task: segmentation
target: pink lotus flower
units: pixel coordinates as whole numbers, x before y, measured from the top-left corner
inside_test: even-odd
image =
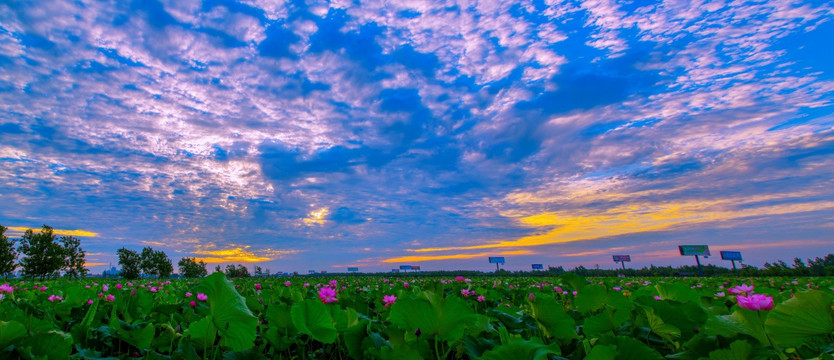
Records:
[[[287,287],[290,287],[292,285],[290,281],[287,281],[283,284]]]
[[[257,290],[261,290],[262,288],[262,287],[260,283],[256,283],[255,282],[254,287]]]
[[[189,292],[186,292],[185,295],[187,297],[191,297],[193,294]]]
[[[471,292],[467,289],[463,289],[462,288],[461,293],[464,297],[468,297],[470,293]]]
[[[456,276],[455,281],[458,282],[464,282],[464,277],[462,276]]]
[[[61,301],[64,299],[60,296],[58,296],[53,294],[49,296],[48,299],[50,302]]]
[[[158,289],[157,287],[152,287],[154,286],[150,287],[150,291],[154,293],[155,293],[159,290]]]
[[[207,295],[203,293],[198,293],[197,296],[197,300],[205,302],[206,300],[207,302]]]
[[[105,284],[106,285],[102,285],[102,288],[103,292],[107,292],[109,289],[109,287]]]
[[[89,299],[87,303],[88,305],[92,305],[94,302],[94,300],[90,299]]]
[[[727,290],[733,294],[738,294],[743,293],[747,294],[748,293],[752,293],[754,289],[754,286],[745,284],[741,284],[743,285],[736,286]]]
[[[116,287],[118,290],[122,290],[123,288],[122,284],[120,283],[119,282],[116,286]]]
[[[110,294],[104,299],[109,302],[113,302],[115,300],[115,296],[111,294]]]
[[[303,287],[305,287],[305,288],[310,286],[310,284],[305,282],[304,284],[303,282]]]
[[[6,284],[0,285],[0,294],[5,293],[9,293],[9,294],[13,293],[14,290],[12,286],[11,287],[8,283]]]
[[[318,291],[319,297],[324,304],[328,304],[334,302],[338,300],[336,297],[337,294],[335,290],[329,287],[323,287]]]
[[[659,296],[655,295],[654,298],[654,299],[659,301],[663,299]]]
[[[196,307],[196,302],[192,300],[192,302],[191,300],[189,304],[190,306],[191,307]]]
[[[745,296],[741,295],[737,297],[738,305],[742,308],[755,311],[764,310],[771,310],[774,306],[774,302],[772,297],[766,295],[760,294],[751,294],[753,295]]]
[[[404,288],[409,288],[409,284],[408,282],[404,282],[403,284]]]
[[[719,292],[714,295],[717,297],[725,297],[725,292]]]
[[[387,308],[390,305],[394,304],[397,298],[393,295],[384,295],[382,300],[385,305],[383,306]]]
[[[330,279],[329,284],[330,287],[335,289],[338,285],[338,281],[336,280],[331,280]]]
[[[478,302],[484,302],[485,300],[484,296],[480,295],[482,296],[478,296],[477,299]]]
[[[528,300],[533,301],[536,299],[535,295],[533,293],[529,293],[528,296]]]
[[[618,291],[622,290],[622,288],[618,286],[616,286],[612,288],[613,290]]]
[[[43,286],[38,289],[43,292],[47,290],[47,287]]]

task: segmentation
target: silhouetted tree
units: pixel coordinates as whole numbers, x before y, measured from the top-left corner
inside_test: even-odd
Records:
[[[16,241],[14,239],[10,239],[5,235],[6,227],[0,225],[0,276],[5,277],[11,275],[17,267],[17,263],[16,262],[18,253],[15,248]]]
[[[60,240],[64,249],[65,260],[64,263],[65,276],[71,277],[73,278],[84,277],[88,274],[89,270],[85,268],[85,260],[86,252],[81,248],[79,239],[73,236],[62,236]]]
[[[169,277],[173,272],[173,264],[164,251],[155,251],[150,247],[144,247],[141,253],[141,261],[139,266],[143,273],[154,276],[163,277]]]
[[[206,263],[201,260],[198,263],[195,258],[184,257],[178,262],[178,266],[180,274],[184,277],[188,278],[192,278],[203,277],[207,275]]]
[[[126,279],[135,279],[139,278],[140,274],[140,265],[142,260],[140,255],[135,251],[127,249],[123,247],[117,251],[119,259],[119,263],[121,268],[121,276]]]
[[[24,276],[44,278],[57,276],[59,272],[65,265],[65,254],[63,246],[57,242],[52,228],[44,224],[40,232],[36,234],[30,229],[26,230],[21,240],[19,252],[24,256],[20,263]]]

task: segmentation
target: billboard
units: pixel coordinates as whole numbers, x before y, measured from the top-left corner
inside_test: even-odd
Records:
[[[707,245],[680,245],[679,248],[680,254],[683,256],[709,256],[710,252]]]
[[[613,258],[614,262],[631,262],[630,255],[613,255]]]
[[[418,266],[412,265],[411,268],[411,270],[421,270],[421,266],[417,265]]]
[[[359,268],[357,267],[348,267],[348,272],[358,272],[359,270]]]
[[[722,260],[730,260],[743,261],[742,257],[741,252],[737,251],[721,251],[720,253]]]
[[[489,263],[502,264],[506,263],[505,262],[505,258],[503,257],[489,257]]]
[[[399,268],[399,270],[411,270],[412,268],[412,266],[410,265],[400,265]]]
[[[314,270],[308,270],[308,273],[311,274],[315,274],[318,273]]]
[[[400,270],[398,269],[391,269],[391,272],[394,273],[399,273]]]
[[[543,264],[532,264],[532,269],[535,270],[543,270]]]

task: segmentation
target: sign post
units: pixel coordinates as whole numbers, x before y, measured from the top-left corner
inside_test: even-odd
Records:
[[[622,264],[622,269],[625,270],[625,262],[631,262],[630,255],[613,255],[613,259],[615,263],[619,263],[618,262]]]
[[[400,265],[399,268],[399,270],[404,271],[411,270],[412,268],[412,266],[410,265]]]
[[[683,256],[695,256],[696,261],[698,268],[699,276],[703,276],[702,268],[700,263],[699,256],[703,256],[707,257],[711,254],[707,245],[680,245],[679,248],[680,254]]]
[[[735,261],[739,261],[739,262],[743,261],[742,257],[741,252],[737,251],[721,251],[720,253],[722,260],[728,260],[732,261],[733,270],[735,271],[736,269]]]
[[[358,272],[359,270],[359,268],[357,267],[348,267],[348,272]]]
[[[496,265],[496,272],[500,271],[499,270],[499,264],[504,264],[505,262],[505,258],[503,257],[489,257],[489,263],[495,263]]]
[[[532,264],[532,270],[543,270],[543,264]]]

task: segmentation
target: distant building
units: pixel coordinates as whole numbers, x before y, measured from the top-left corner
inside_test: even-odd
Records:
[[[116,267],[111,266],[110,270],[106,270],[102,273],[102,277],[109,278],[114,278],[119,277],[121,272],[120,269],[114,268]]]

